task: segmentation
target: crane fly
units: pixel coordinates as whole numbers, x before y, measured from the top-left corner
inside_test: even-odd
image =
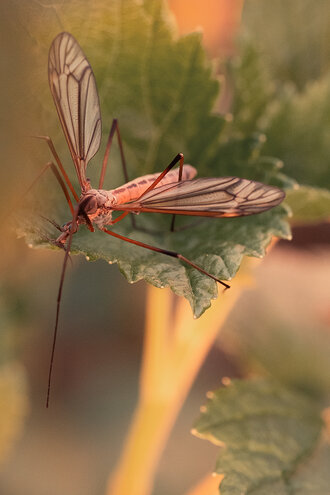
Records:
[[[61,232],[54,243],[65,250],[57,301],[56,316],[48,379],[47,402],[48,406],[61,299],[65,273],[73,236],[81,225],[86,225],[89,230],[93,232],[95,227],[107,234],[132,244],[173,257],[190,266],[228,288],[230,286],[179,253],[157,247],[123,236],[106,228],[120,221],[130,213],[137,214],[141,212],[172,214],[172,231],[175,215],[184,215],[204,217],[237,217],[261,213],[279,204],[286,195],[281,189],[238,177],[196,178],[197,170],[190,165],[184,165],[184,156],[180,152],[162,172],[143,176],[129,182],[122,142],[117,120],[113,120],[109,135],[103,160],[98,188],[93,188],[86,174],[87,165],[100,148],[102,128],[99,99],[94,75],[91,66],[75,38],[67,32],[62,32],[54,39],[49,50],[48,69],[49,85],[74,165],[81,191],[78,195],[65,171],[51,139],[47,136],[35,136],[46,141],[56,161],[47,163],[37,178],[47,169],[52,170],[64,193],[72,215],[71,220],[61,227],[52,222]],[[115,133],[117,137],[126,184],[113,190],[102,189],[111,145]],[[113,212],[122,212],[117,218],[112,219]],[[178,168],[172,170],[176,164],[180,164]]]

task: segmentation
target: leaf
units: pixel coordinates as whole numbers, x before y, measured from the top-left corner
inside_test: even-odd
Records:
[[[233,122],[231,128],[233,134],[252,132],[265,132],[263,152],[271,156],[277,157],[284,162],[286,172],[295,178],[299,183],[311,186],[330,188],[330,170],[329,165],[330,147],[329,143],[330,121],[330,71],[319,79],[310,81],[299,91],[285,80],[279,85],[276,80],[271,78],[267,61],[272,55],[270,51],[261,53],[249,37],[241,40],[239,55],[229,63],[229,69],[235,88],[233,103]]]
[[[305,461],[302,465],[303,468],[293,475],[292,480],[293,492],[302,495],[328,495],[330,483],[330,473],[329,469],[330,461],[330,444],[325,442],[321,442],[312,458]]]
[[[263,54],[272,79],[281,82],[290,81],[301,90],[308,81],[317,79],[330,69],[330,39],[329,35],[330,31],[329,6],[327,0],[321,0],[317,2],[310,0],[292,0],[288,2],[281,0],[274,2],[265,2],[260,0],[245,3],[242,22],[245,29],[256,44],[258,51]]]
[[[291,391],[270,380],[261,379],[252,381],[233,381],[228,387],[218,389],[207,403],[195,425],[194,434],[218,445],[226,445],[221,449],[216,466],[216,473],[225,475],[221,485],[221,495],[266,494],[291,494],[294,482],[291,476],[316,447],[322,426],[319,404],[303,395]]]
[[[212,111],[219,92],[219,85],[205,56],[200,35],[195,33],[178,39],[163,2],[129,0],[125,3],[116,0],[108,3],[96,2],[87,21],[81,14],[82,6],[73,1],[57,6],[56,13],[67,29],[77,37],[94,70],[99,89],[105,139],[113,117],[118,118],[124,143],[130,178],[157,171],[161,172],[179,151],[183,152],[186,160],[197,167],[200,176],[234,175],[282,185],[287,183],[277,168],[262,167],[261,142],[258,136],[229,139],[224,130],[227,124],[224,117]],[[198,226],[176,233],[169,233],[170,217],[154,215],[141,215],[138,219],[139,225],[157,231],[154,235],[132,230],[129,219],[115,227],[115,231],[152,245],[177,251],[221,279],[229,279],[234,276],[244,255],[262,257],[273,235],[290,238],[290,231],[286,220],[287,210],[282,206],[268,212],[251,218],[216,221],[208,220]],[[73,252],[83,254],[90,259],[102,259],[118,263],[120,269],[131,283],[143,279],[158,287],[170,286],[174,292],[188,299],[196,316],[200,316],[217,294],[217,287],[214,281],[174,259],[123,243],[98,232],[93,235],[82,228],[73,240]],[[59,234],[44,221],[32,216],[20,220],[19,231],[33,245],[45,246]],[[61,224],[70,219],[70,215],[62,213],[65,207],[64,198],[42,200],[42,205],[35,196],[33,200],[34,208]],[[36,36],[48,38],[37,46],[47,53],[51,38],[58,33],[51,27],[47,31],[32,18],[27,27]],[[48,134],[56,118],[55,111],[41,102],[47,127],[37,130],[36,134]],[[96,184],[100,168],[94,159],[88,169],[92,184]],[[114,177],[106,176],[105,188],[112,188],[120,184],[122,172]],[[115,146],[111,156],[112,169],[120,170],[118,150]],[[66,145],[61,137],[60,154]],[[38,88],[34,98],[41,101]],[[180,221],[185,225],[190,219]],[[48,85],[45,77],[42,85]]]
[[[276,96],[275,89],[275,83],[271,78],[264,61],[255,43],[251,40],[249,35],[244,35],[239,42],[239,51],[237,56],[229,60],[226,65],[226,71],[233,86],[233,95],[232,110],[233,116],[232,129],[234,133],[250,134],[263,129],[263,119],[269,105]]]
[[[281,316],[277,315],[270,318],[271,311],[265,293],[253,303],[256,310],[250,315],[251,301],[241,302],[240,313],[231,317],[230,328],[221,335],[222,341],[228,343],[232,338],[231,345],[235,350],[235,360],[240,363],[242,368],[253,372],[261,369],[278,381],[284,386],[292,388],[319,400],[328,400],[330,385],[330,365],[329,361],[330,343],[329,333],[325,331],[313,314],[313,327],[308,320],[307,313],[303,313],[302,318],[306,324],[305,328],[301,323],[296,321],[296,326],[289,325],[287,321],[281,319],[288,311],[286,307],[282,305]],[[294,310],[290,318],[294,319]],[[307,301],[312,306],[311,298]],[[303,300],[300,307],[304,306]],[[287,306],[292,306],[288,301]],[[276,305],[273,299],[272,304]]]
[[[330,73],[315,81],[307,83],[299,92],[293,85],[284,84],[276,89],[275,79],[271,79],[270,70],[267,61],[272,56],[270,47],[257,50],[257,41],[251,41],[252,36],[250,32],[248,37],[241,40],[239,56],[232,60],[228,66],[235,88],[233,103],[233,121],[229,132],[235,136],[249,132],[265,132],[263,151],[271,156],[277,156],[284,162],[285,170],[304,186],[299,189],[295,188],[293,183],[288,184],[288,201],[293,213],[292,222],[318,222],[328,218],[329,204],[327,191],[330,187],[329,148],[330,116]],[[282,163],[278,159],[278,166]]]
[[[311,222],[316,221],[329,220],[330,212],[330,190],[326,189],[305,186],[301,186],[300,188],[288,191],[287,198],[287,203],[291,208],[293,215],[292,220],[295,222]]]
[[[268,138],[264,148],[266,152],[282,158],[287,169],[301,184],[323,188],[330,189],[330,146],[329,142],[330,124],[330,72],[321,79],[308,84],[300,94],[292,88],[288,88],[272,106],[269,110],[268,124],[265,130]]]

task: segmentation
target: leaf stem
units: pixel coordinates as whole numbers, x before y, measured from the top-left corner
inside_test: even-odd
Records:
[[[222,325],[233,307],[246,283],[244,274],[236,277],[231,289],[220,295],[209,310],[199,319],[193,321],[189,305],[183,298],[179,300],[173,316],[172,299],[169,289],[161,290],[148,286],[146,325],[143,358],[140,380],[140,397],[122,455],[115,471],[108,483],[107,495],[147,495],[151,493],[154,475],[159,460],[172,427],[193,382]]]

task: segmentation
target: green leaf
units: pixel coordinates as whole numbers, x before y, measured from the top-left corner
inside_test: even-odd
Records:
[[[292,88],[288,88],[272,106],[269,110],[268,124],[265,130],[268,139],[265,145],[266,152],[278,156],[284,161],[286,168],[301,184],[330,189],[330,71],[326,76],[319,80],[308,84],[300,94]]]
[[[264,56],[266,64],[273,80],[281,82],[290,81],[301,90],[308,81],[317,79],[330,69],[330,31],[329,4],[327,0],[292,0],[288,2],[284,0],[278,0],[274,2],[265,2],[261,0],[254,0],[244,5],[242,24],[256,44],[257,48]]]
[[[292,211],[293,215],[292,220],[295,222],[302,222],[325,221],[329,220],[330,212],[330,190],[313,187],[302,186],[299,188],[288,191],[286,200]]]
[[[287,495],[293,493],[292,488],[296,482],[292,475],[317,445],[322,425],[320,417],[320,406],[311,399],[287,389],[272,381],[264,379],[251,381],[233,381],[228,387],[218,389],[207,403],[195,425],[194,434],[222,447],[216,465],[216,472],[225,476],[221,484],[221,495],[240,495],[247,494],[256,495],[278,493]]]
[[[315,80],[309,82],[299,92],[292,84],[285,81],[280,86],[276,80],[271,78],[267,65],[267,61],[271,56],[271,52],[260,53],[249,38],[243,38],[240,44],[240,54],[228,65],[235,89],[233,104],[233,122],[231,127],[232,133],[261,132],[265,133],[265,141],[263,152],[271,156],[277,157],[284,162],[286,171],[302,184],[330,189],[330,169],[329,165],[330,147],[329,143],[330,123],[330,72]]]
[[[275,83],[271,79],[264,62],[254,42],[250,41],[250,36],[245,35],[240,41],[238,55],[229,60],[227,64],[226,71],[233,86],[233,96],[232,109],[233,117],[232,129],[235,133],[250,134],[254,132],[262,130],[264,115],[269,105],[273,100],[275,96]]]
[[[330,472],[329,468],[330,462],[330,447],[329,443],[321,442],[312,458],[302,463],[302,469],[293,475],[292,479],[293,493],[301,495],[329,495],[330,477]]]
[[[276,167],[262,166],[261,148],[262,140],[257,136],[229,139],[225,131],[226,119],[212,110],[219,93],[218,80],[212,74],[211,64],[207,61],[201,42],[201,36],[196,33],[179,38],[175,32],[167,10],[161,1],[116,0],[106,3],[99,1],[94,3],[89,19],[82,18],[74,0],[56,8],[56,13],[66,29],[76,36],[93,66],[100,94],[104,133],[104,142],[113,117],[118,118],[124,143],[130,178],[157,171],[162,171],[178,152],[183,152],[186,161],[197,167],[199,175],[210,176],[234,175],[282,185],[286,182]],[[114,228],[115,231],[154,246],[177,251],[218,278],[228,280],[234,276],[244,255],[262,257],[273,235],[290,239],[290,231],[286,220],[287,210],[282,206],[267,213],[243,219],[207,220],[199,225],[177,233],[169,233],[170,216],[142,215],[138,218],[139,225],[156,231],[153,235],[133,230],[128,217]],[[99,232],[92,234],[81,228],[73,241],[73,252],[83,254],[92,260],[101,259],[118,263],[120,269],[130,283],[143,279],[158,287],[169,286],[176,293],[188,299],[196,316],[200,316],[217,294],[217,287],[214,281],[175,259],[124,243]],[[59,234],[44,221],[32,216],[28,219],[20,219],[19,231],[32,245],[47,246],[47,239],[53,239]],[[63,214],[65,202],[60,196],[52,202],[50,197],[39,202],[37,197],[33,199],[34,208],[60,224],[71,219],[69,213]],[[48,18],[48,32],[33,19],[27,24],[30,31],[42,40],[35,48],[40,53],[41,46],[44,60],[53,35],[57,33]],[[40,128],[35,134],[48,134],[56,121],[56,111],[40,99],[39,88],[35,94],[35,100],[39,100],[46,127]],[[105,187],[110,189],[119,185],[122,179],[117,147],[113,145],[111,173],[106,178]],[[96,184],[100,168],[95,159],[88,169],[92,184]],[[62,137],[58,142],[61,156],[66,143]],[[189,219],[179,220],[177,225],[189,223]],[[47,86],[47,79],[43,77],[43,88]],[[121,173],[112,173],[115,168]]]
[[[225,331],[221,338],[228,342],[232,338],[231,345],[235,345],[235,360],[241,364],[242,368],[253,372],[261,369],[278,381],[284,386],[289,387],[319,400],[327,401],[329,397],[330,383],[330,365],[329,361],[330,343],[330,337],[326,331],[315,322],[311,328],[307,322],[306,327],[298,323],[295,328],[283,322],[279,316],[272,316],[270,324],[270,315],[271,311],[264,298],[257,300],[254,306],[259,308],[253,315],[248,314],[249,302],[241,305],[241,315],[234,316],[229,335],[229,330]],[[281,314],[286,314],[286,308],[282,307]]]
[[[257,40],[251,41],[253,37],[251,32],[240,41],[240,54],[230,62],[228,69],[235,88],[233,103],[233,122],[229,131],[234,136],[241,135],[245,132],[265,132],[263,151],[267,154],[278,157],[284,162],[286,171],[298,181],[306,186],[288,191],[288,201],[293,213],[292,221],[306,222],[318,222],[328,218],[329,206],[328,194],[325,188],[330,189],[329,144],[330,120],[330,73],[315,81],[309,82],[299,92],[291,83],[276,87],[276,80],[271,78],[271,71],[266,62],[273,56],[269,46],[257,49]],[[295,185],[287,183],[286,187],[292,189]],[[316,186],[314,190],[311,186]]]

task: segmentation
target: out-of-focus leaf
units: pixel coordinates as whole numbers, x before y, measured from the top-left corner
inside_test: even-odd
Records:
[[[293,475],[291,484],[293,488],[292,493],[303,495],[328,495],[330,483],[330,472],[329,468],[330,462],[330,445],[324,441],[317,449],[314,456],[303,463],[302,464],[302,469],[298,470],[298,472]]]
[[[195,425],[194,434],[222,446],[216,465],[216,472],[225,475],[221,485],[221,495],[263,494],[278,493],[287,495],[291,492],[295,482],[292,478],[292,473],[302,466],[306,457],[311,455],[317,444],[322,425],[320,417],[320,406],[311,399],[287,389],[267,379],[250,381],[233,381],[228,387],[217,390],[208,401]]]
[[[330,254],[326,249],[293,251],[283,244],[281,249],[275,249],[272,260],[257,272],[260,290],[246,291],[240,300],[240,311],[233,311],[229,317],[226,324],[218,338],[220,346],[228,352],[244,376],[254,373],[267,374],[288,387],[325,402],[329,401],[330,387],[330,373],[329,292]]]
[[[292,218],[293,222],[311,222],[316,221],[329,220],[330,214],[330,190],[313,187],[303,186],[299,188],[288,191],[286,200],[291,209],[293,214]]]
[[[315,81],[310,81],[299,91],[285,80],[280,83],[267,64],[267,60],[272,56],[270,47],[257,50],[257,40],[251,41],[254,35],[250,32],[248,37],[241,38],[239,55],[229,63],[229,72],[233,87],[233,122],[227,129],[227,133],[237,136],[249,132],[265,132],[265,142],[263,150],[267,155],[277,157],[284,162],[286,172],[306,187],[288,191],[288,202],[293,212],[293,221],[311,221],[318,222],[328,218],[329,206],[327,191],[317,188],[330,188],[330,77],[329,73]],[[292,189],[293,184],[287,184],[288,188]],[[274,12],[276,23],[276,6]],[[317,187],[314,191],[311,186]]]
[[[233,133],[250,134],[259,131],[263,128],[263,121],[266,110],[275,97],[275,84],[265,66],[264,61],[254,43],[250,41],[249,37],[245,36],[241,40],[238,47],[238,54],[232,59],[228,61],[226,70],[228,79],[232,87],[232,112],[233,116],[232,127]]]
[[[330,68],[330,29],[329,4],[327,0],[292,0],[288,2],[284,0],[278,0],[274,2],[265,2],[261,0],[249,0],[244,6],[242,23],[255,43],[258,49],[263,55],[270,73],[273,79],[281,82],[290,81],[294,83],[296,87],[302,89],[309,80],[317,79],[325,74]]]
[[[302,93],[297,93],[293,88],[283,93],[269,111],[269,120],[266,128],[267,140],[265,147],[266,152],[280,157],[286,165],[286,170],[302,184],[330,189],[330,72],[322,79],[308,84]]]
[[[264,315],[265,321],[262,320],[262,309],[261,315],[254,313],[253,317],[243,312],[246,305],[242,307],[242,312],[245,316],[244,321],[238,316],[238,324],[242,330],[231,328],[231,336],[234,342],[237,360],[248,369],[260,369],[265,370],[274,378],[281,382],[284,386],[288,386],[320,400],[328,399],[330,387],[330,366],[329,361],[330,339],[326,331],[316,328],[311,329],[291,328],[279,320],[270,325],[268,320],[267,305],[264,300]],[[229,336],[225,331],[224,339]],[[252,321],[247,322],[251,317]]]
[[[87,55],[94,69],[99,88],[105,134],[113,117],[118,117],[127,155],[130,178],[163,169],[179,151],[184,153],[186,160],[197,167],[200,175],[211,176],[234,175],[276,183],[284,183],[275,166],[270,175],[268,167],[261,168],[260,141],[257,137],[228,140],[228,136],[222,132],[226,125],[226,119],[212,111],[219,89],[217,79],[212,76],[211,66],[207,61],[198,34],[177,38],[164,4],[158,0],[121,2],[117,0],[106,3],[94,2],[89,19],[82,19],[74,1],[57,6],[56,12],[66,29],[76,36]],[[231,279],[238,269],[243,255],[262,256],[272,236],[290,237],[285,208],[280,207],[261,215],[244,219],[208,220],[197,227],[176,233],[168,233],[170,217],[151,215],[138,218],[139,224],[162,233],[147,234],[132,230],[128,219],[116,227],[116,231],[149,244],[177,251],[221,279]],[[192,306],[195,316],[200,316],[217,294],[217,287],[214,281],[174,259],[123,243],[98,232],[92,235],[82,228],[73,240],[73,252],[81,253],[92,259],[100,258],[116,263],[130,282],[144,279],[158,287],[170,286],[175,293],[186,297]],[[20,219],[20,229],[33,245],[47,245],[46,239],[57,237],[40,218]],[[44,34],[44,27],[32,21],[27,28],[36,38],[40,35],[44,59],[52,38],[57,32],[52,24]],[[71,215],[62,216],[64,200],[59,199],[46,211],[45,200],[35,208],[60,223],[69,220]],[[100,170],[94,159],[88,170],[93,185]],[[50,113],[46,104],[49,123],[56,118],[55,109]],[[111,188],[118,185],[118,178],[111,184],[108,176],[105,187]],[[41,128],[37,133],[48,134],[48,128]],[[118,168],[118,155],[115,151],[114,159]],[[46,76],[42,85],[47,86]]]
[[[265,132],[265,143],[262,151],[270,156],[274,156],[283,161],[287,172],[302,184],[326,188],[330,188],[330,73],[325,74],[322,78],[308,83],[299,91],[285,81],[279,84],[277,80],[271,78],[266,66],[265,57],[260,54],[250,40],[242,39],[240,46],[240,53],[229,65],[233,87],[233,121],[230,129],[232,133]]]

